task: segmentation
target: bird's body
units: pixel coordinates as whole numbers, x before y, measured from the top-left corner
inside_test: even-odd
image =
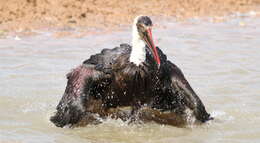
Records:
[[[154,121],[158,123],[180,126],[187,125],[190,121],[190,117],[193,117],[195,121],[204,122],[210,119],[210,115],[206,111],[204,105],[196,94],[192,89],[179,68],[168,60],[166,56],[158,47],[154,47],[150,39],[144,37],[144,40],[136,39],[133,38],[133,47],[127,44],[123,44],[113,49],[103,49],[100,54],[93,55],[81,65],[70,72],[67,76],[68,80],[65,92],[60,102],[57,107],[57,112],[50,120],[57,126],[62,127],[66,125],[74,126],[84,126],[88,124],[99,123],[98,118],[107,118],[105,117],[119,118],[123,120],[140,121],[146,122],[149,121]],[[147,16],[140,21],[147,24]],[[148,18],[148,27],[150,22]],[[138,23],[136,19],[134,23]]]

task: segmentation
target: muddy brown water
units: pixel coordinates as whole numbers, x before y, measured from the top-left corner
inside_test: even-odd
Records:
[[[260,24],[260,18],[239,17],[231,19],[225,22],[217,23],[208,22],[201,20],[191,20],[185,23],[171,22],[165,22],[163,28],[154,28],[154,35],[156,43],[167,54],[169,59],[181,68],[189,82],[200,97],[209,111],[216,119],[201,126],[192,126],[185,128],[180,128],[152,123],[141,125],[129,125],[119,120],[106,120],[103,124],[74,129],[64,128],[58,128],[48,121],[52,114],[65,89],[66,83],[65,74],[92,54],[99,52],[102,48],[112,48],[124,42],[129,43],[131,39],[131,30],[127,29],[123,32],[101,35],[89,36],[82,38],[68,38],[56,39],[46,32],[36,36],[18,39],[11,36],[0,40],[0,143],[98,143],[166,143],[170,142],[187,143],[255,143],[260,142]]]

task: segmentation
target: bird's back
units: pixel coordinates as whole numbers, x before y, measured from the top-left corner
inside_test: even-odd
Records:
[[[131,46],[127,44],[120,44],[120,46],[112,49],[103,49],[100,53],[93,55],[88,59],[83,62],[84,65],[94,65],[96,70],[104,72],[107,72],[111,70],[112,66],[120,56],[124,55],[129,56],[131,52]]]

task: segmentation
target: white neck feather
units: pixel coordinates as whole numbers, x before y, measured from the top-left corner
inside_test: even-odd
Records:
[[[136,64],[137,66],[141,64],[141,63],[145,61],[146,56],[145,45],[146,45],[139,35],[136,25],[136,22],[134,22],[133,26],[132,30],[133,28],[132,35],[132,50],[130,56],[130,62],[132,62]]]

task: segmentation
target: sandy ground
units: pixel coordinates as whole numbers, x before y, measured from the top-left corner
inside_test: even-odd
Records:
[[[70,29],[83,27],[89,31],[94,28],[103,29],[114,29],[126,25],[131,24],[133,18],[138,15],[142,14],[145,15],[167,17],[174,17],[178,20],[181,20],[192,17],[213,16],[221,16],[229,14],[233,12],[245,12],[259,9],[260,0],[0,0],[0,36],[12,32],[21,32],[27,35],[33,35],[33,31],[36,29],[48,29],[57,28]],[[60,35],[58,32],[56,36],[63,35],[69,35],[69,32],[62,32]]]

